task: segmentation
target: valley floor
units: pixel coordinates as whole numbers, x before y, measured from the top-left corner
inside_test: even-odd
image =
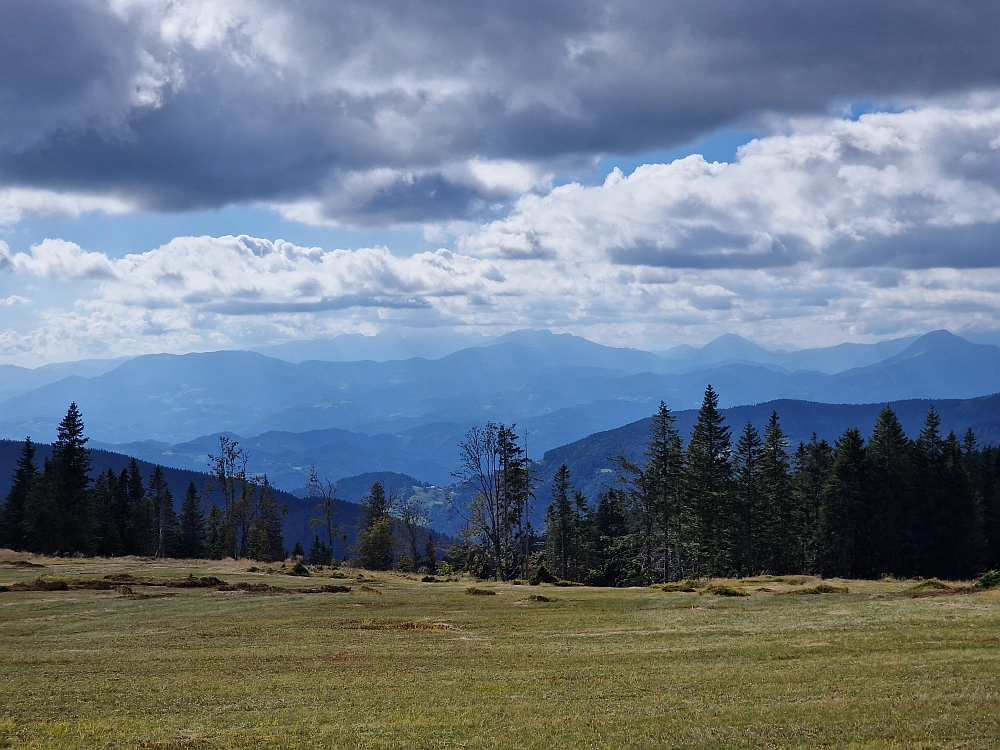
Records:
[[[849,593],[782,595],[821,583],[787,578],[737,582],[752,594],[744,597],[638,589],[498,585],[468,581],[425,583],[401,575],[344,572],[348,579],[330,579],[328,571],[304,578],[247,570],[251,563],[197,561],[53,560],[10,554],[0,564],[0,585],[65,579],[68,591],[0,591],[0,747],[147,747],[151,748],[424,747],[502,748],[608,747],[929,746],[996,747],[1000,725],[1000,590],[974,593],[913,588],[915,581],[831,582]],[[229,585],[204,581],[205,588],[185,587],[191,576],[214,576]],[[322,587],[348,585],[350,592],[322,591]],[[172,579],[174,587],[143,585],[149,583]],[[472,585],[496,595],[470,595]]]

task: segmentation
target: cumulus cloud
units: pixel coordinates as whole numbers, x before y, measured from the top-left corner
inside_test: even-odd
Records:
[[[995,3],[844,2],[797,5],[771,0],[750,4],[672,0],[561,0],[545,4],[343,0],[334,4],[320,0],[207,0],[179,3],[168,0],[6,0],[0,7],[0,115],[0,183],[10,187],[125,196],[143,208],[176,210],[255,201],[279,206],[301,219],[371,225],[476,218],[487,208],[528,191],[543,193],[554,164],[588,163],[600,153],[634,153],[682,144],[714,130],[770,114],[816,114],[850,101],[906,101],[994,88],[1000,83],[1000,10]],[[760,246],[759,254],[794,255],[798,249]]]
[[[869,114],[854,121],[830,119],[790,122],[790,133],[758,139],[740,148],[734,163],[709,163],[698,154],[667,164],[645,165],[627,177],[616,169],[600,186],[565,185],[543,196],[522,197],[510,215],[458,240],[462,251],[487,257],[585,257],[615,264],[671,268],[738,269],[778,268],[804,264],[826,267],[889,266],[909,267],[996,266],[1000,225],[1000,108],[927,107],[896,113]]]
[[[696,155],[665,164],[646,165],[627,175],[614,170],[600,186],[564,185],[520,198],[505,217],[484,224],[456,223],[451,248],[399,257],[384,247],[329,250],[246,236],[180,237],[156,249],[115,259],[60,240],[48,240],[16,255],[0,242],[0,267],[18,275],[89,282],[91,292],[71,306],[42,308],[36,329],[0,335],[0,350],[45,353],[72,341],[87,356],[233,346],[402,325],[455,327],[495,332],[528,326],[572,331],[610,343],[657,348],[733,330],[762,341],[816,343],[922,332],[934,328],[1000,328],[1000,105],[981,98],[956,106],[927,106],[845,120],[831,118],[790,120],[782,132],[746,144],[733,163],[709,163]],[[542,182],[514,171],[512,179]]]

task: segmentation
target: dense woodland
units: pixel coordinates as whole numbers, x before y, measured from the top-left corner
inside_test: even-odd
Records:
[[[815,437],[792,451],[775,412],[761,435],[749,422],[735,438],[718,408],[718,396],[710,385],[686,446],[665,404],[654,416],[643,460],[614,456],[617,478],[592,499],[575,490],[570,470],[565,464],[556,472],[543,530],[531,528],[530,513],[537,477],[513,426],[492,423],[471,429],[460,446],[461,467],[455,476],[472,500],[452,509],[466,520],[462,538],[445,551],[444,567],[502,580],[530,577],[543,565],[556,577],[598,585],[633,585],[698,577],[788,573],[863,578],[887,575],[966,579],[1000,565],[1000,449],[978,446],[974,433],[941,435],[938,413],[931,407],[917,439],[908,438],[891,408],[882,409],[867,444],[858,429],[849,429],[832,445]],[[26,440],[0,518],[0,546],[49,554],[135,555],[169,557],[225,557],[282,560],[287,556],[282,534],[284,507],[276,503],[267,478],[248,475],[246,454],[232,441],[220,438],[219,455],[211,456],[211,483],[202,494],[191,483],[177,514],[160,466],[144,480],[135,461],[119,473],[109,469],[92,479],[81,414],[74,403],[59,426],[51,457],[37,467],[33,442]],[[376,481],[362,501],[353,561],[363,568],[434,572],[442,569],[426,510],[418,501]],[[344,539],[334,517],[335,487],[312,474],[305,495],[316,502],[315,537],[308,553],[297,545],[293,553],[314,564],[331,564],[335,543]]]
[[[616,456],[617,481],[592,499],[574,490],[569,468],[563,465],[557,473],[542,535],[529,526],[527,508],[532,499],[532,471],[512,427],[492,425],[472,430],[462,445],[463,466],[458,477],[475,493],[465,539],[446,555],[450,563],[479,575],[508,579],[529,576],[541,561],[559,578],[601,585],[633,585],[703,576],[745,576],[767,572],[867,578],[885,575],[968,578],[1000,563],[1000,449],[978,447],[971,429],[960,441],[954,434],[941,435],[939,415],[931,408],[917,440],[908,439],[890,407],[882,410],[867,445],[858,429],[849,429],[832,445],[815,438],[792,451],[774,412],[762,436],[750,423],[734,438],[718,408],[718,396],[709,385],[687,447],[674,426],[674,417],[663,403],[653,420],[643,461]]]
[[[118,474],[110,468],[93,479],[81,413],[74,402],[59,426],[51,454],[40,469],[35,462],[35,446],[26,438],[9,493],[0,512],[0,546],[46,554],[125,555],[192,558],[207,557],[249,557],[261,560],[280,560],[287,557],[280,527],[284,509],[275,502],[268,480],[247,475],[247,457],[234,442],[221,439],[219,456],[212,456],[212,481],[205,498],[191,482],[177,514],[162,468],[156,466],[145,481],[135,460]]]

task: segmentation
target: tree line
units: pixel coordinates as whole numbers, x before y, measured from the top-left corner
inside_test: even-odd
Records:
[[[867,443],[858,429],[849,429],[832,445],[816,436],[792,450],[775,412],[762,433],[748,422],[735,439],[718,407],[718,396],[709,385],[687,446],[674,425],[674,415],[662,402],[653,419],[642,459],[613,456],[617,480],[592,499],[574,490],[569,467],[562,465],[555,474],[543,532],[534,532],[527,518],[536,483],[532,466],[511,427],[491,424],[470,431],[461,445],[462,467],[455,476],[473,492],[464,537],[445,557],[455,566],[482,576],[504,580],[527,576],[542,563],[558,577],[598,585],[637,585],[705,576],[741,577],[763,573],[873,578],[885,575],[966,579],[1000,563],[1000,449],[979,446],[971,429],[959,440],[953,432],[942,436],[939,414],[931,407],[917,439],[908,438],[892,408],[883,408]]]
[[[57,437],[40,470],[35,462],[36,445],[26,438],[16,467],[11,488],[0,511],[0,546],[44,554],[125,555],[188,558],[248,557],[264,561],[283,560],[287,555],[282,535],[282,518],[286,509],[277,503],[267,478],[248,475],[246,455],[235,442],[221,437],[219,455],[211,457],[211,481],[201,494],[193,482],[189,483],[178,515],[162,466],[155,466],[145,482],[135,458],[119,474],[110,468],[94,478],[82,416],[74,402],[57,428]]]

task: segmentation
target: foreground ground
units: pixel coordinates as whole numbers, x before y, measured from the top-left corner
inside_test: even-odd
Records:
[[[194,575],[291,589],[345,583],[351,592],[293,593],[128,585],[99,590],[0,592],[0,747],[464,747],[613,747],[706,746],[997,747],[1000,726],[1000,592],[916,594],[913,582],[846,582],[849,593],[783,595],[820,583],[793,579],[743,582],[751,597],[645,590],[476,585],[496,595],[469,595],[470,582],[426,583],[395,575],[329,580],[329,571],[304,578],[247,570],[248,564],[229,562],[156,562],[133,560],[48,560],[9,555],[0,564],[0,585],[58,578],[77,584],[116,573],[170,580]]]

